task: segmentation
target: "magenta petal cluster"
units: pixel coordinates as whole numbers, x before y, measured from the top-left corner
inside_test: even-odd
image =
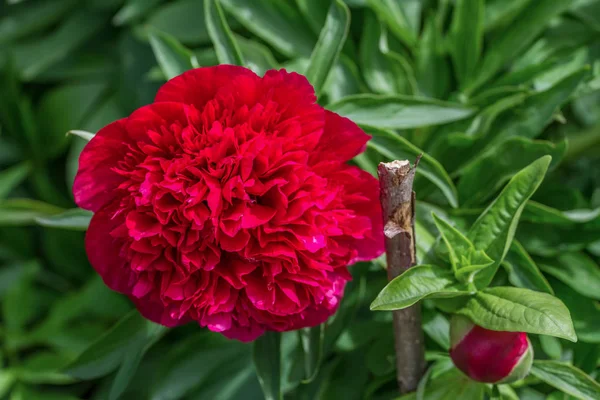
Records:
[[[251,341],[267,330],[284,331],[321,324],[337,309],[347,281],[351,278],[347,266],[357,261],[374,259],[383,252],[382,222],[377,179],[346,162],[364,150],[369,136],[349,120],[318,106],[313,88],[302,75],[273,70],[260,77],[245,68],[226,65],[192,70],[167,82],[158,93],[154,102],[101,129],[83,150],[73,190],[77,205],[95,213],[86,236],[86,249],[92,265],[111,289],[128,295],[146,318],[169,327],[193,321],[211,330],[244,341]]]
[[[509,383],[524,378],[529,372],[533,359],[533,350],[526,333],[489,330],[473,324],[468,318],[457,315],[452,318],[450,327],[451,343],[450,355],[456,367],[473,380],[488,383]]]

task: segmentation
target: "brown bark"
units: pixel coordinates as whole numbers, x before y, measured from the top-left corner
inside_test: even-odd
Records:
[[[380,197],[383,212],[385,241],[387,261],[388,280],[394,279],[416,263],[416,249],[414,229],[415,196],[412,189],[415,172],[420,156],[415,163],[415,167],[411,168],[409,160],[405,160],[379,164],[378,171],[381,192]],[[405,309],[393,311],[393,321],[398,385],[401,393],[406,393],[416,390],[418,383],[424,372],[425,366],[423,333],[421,323],[421,316],[420,303]]]

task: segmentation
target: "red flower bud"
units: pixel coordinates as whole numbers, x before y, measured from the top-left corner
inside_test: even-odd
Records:
[[[533,359],[533,350],[526,333],[520,332],[492,331],[473,324],[470,320],[462,316],[455,315],[452,319],[450,329],[451,346],[450,355],[456,367],[473,380],[488,383],[510,383],[524,378],[529,372]]]

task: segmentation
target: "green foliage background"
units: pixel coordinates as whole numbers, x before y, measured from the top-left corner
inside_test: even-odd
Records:
[[[539,359],[566,361],[598,380],[600,368],[600,0],[346,0],[351,21],[342,3],[325,0],[220,0],[224,17],[217,3],[191,0],[0,0],[0,294],[1,306],[0,399],[22,400],[113,399],[259,399],[264,397],[253,367],[251,346],[225,340],[194,325],[168,330],[143,320],[124,297],[109,291],[89,266],[83,247],[84,231],[91,215],[75,208],[70,192],[84,138],[64,133],[73,129],[92,132],[150,102],[164,80],[192,67],[242,62],[258,73],[282,67],[306,74],[319,91],[319,103],[361,124],[374,137],[365,153],[354,161],[363,168],[374,173],[376,162],[425,154],[417,171],[417,248],[421,259],[430,251],[438,235],[431,211],[465,232],[514,174],[545,154],[553,155],[549,173],[522,213],[515,239],[491,286],[515,286],[554,294],[569,307],[579,341],[573,343],[547,336],[530,335]],[[391,314],[369,311],[369,305],[387,282],[381,260],[352,267],[355,279],[348,287],[341,308],[322,331],[293,332],[261,342],[257,366],[281,372],[281,386],[286,399],[387,399],[396,397]],[[483,399],[483,390],[452,370],[443,355],[449,344],[447,315],[434,303],[426,300],[423,306],[428,360],[442,360],[436,366],[441,376],[425,399]],[[539,363],[534,377],[500,390],[501,399],[567,399],[538,378],[552,373],[552,364]],[[566,390],[577,398],[594,399],[594,392]],[[276,357],[276,341],[281,339],[281,360]],[[313,51],[323,28],[327,34]]]

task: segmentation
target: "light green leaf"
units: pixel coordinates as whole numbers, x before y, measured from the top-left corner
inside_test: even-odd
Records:
[[[300,343],[302,347],[304,358],[304,362],[305,378],[304,383],[309,383],[315,378],[319,370],[319,369],[323,355],[323,346],[325,330],[325,325],[324,323],[314,327],[308,328],[304,328],[298,331],[300,338]]]
[[[551,295],[526,289],[510,287],[493,287],[477,292],[458,313],[470,318],[474,323],[487,329],[501,331],[525,332],[560,337],[576,343],[577,339],[569,311],[565,305],[557,298]]]
[[[28,163],[22,163],[9,168],[8,168],[0,172],[0,200],[4,200],[9,194],[25,180],[30,172],[31,168]]]
[[[395,35],[409,47],[415,47],[417,40],[417,33],[419,28],[418,23],[418,18],[410,18],[416,12],[420,14],[420,6],[419,2],[410,0],[399,2],[392,0],[367,0],[368,4],[377,14],[380,19],[385,22]]]
[[[561,211],[537,202],[530,200],[525,207],[522,217],[523,220],[539,224],[558,225],[569,227],[579,224],[587,225],[587,223],[595,223],[592,221],[600,220],[600,208],[590,209],[577,209],[565,211]]]
[[[134,346],[138,346],[142,343],[148,343],[166,331],[165,327],[151,322],[143,318],[137,310],[133,310],[122,318],[116,325],[103,335],[81,354],[67,367],[66,372],[73,377],[84,380],[94,379],[105,375],[114,370],[123,360],[128,350]]]
[[[281,334],[276,332],[267,331],[254,342],[253,349],[255,369],[266,400],[278,400],[282,399],[281,384]]]
[[[464,86],[471,77],[475,76],[476,68],[482,51],[484,30],[484,0],[458,0],[455,5],[453,15],[450,31],[450,51],[454,65],[454,68],[458,81]]]
[[[317,96],[321,92],[329,74],[339,55],[344,45],[348,32],[350,24],[350,12],[347,6],[340,0],[335,0],[331,3],[324,26],[321,32],[318,41],[312,53],[309,65],[305,74],[308,80],[314,86]]]
[[[152,29],[148,33],[150,43],[158,63],[164,74],[167,80],[179,75],[188,70],[199,67],[197,60],[194,54],[182,45],[173,37],[165,33]]]
[[[466,118],[473,114],[474,110],[457,104],[407,96],[391,96],[363,94],[347,97],[338,102],[327,106],[330,110],[351,119],[356,123],[384,129],[407,129],[444,124]]]
[[[238,44],[242,53],[246,66],[254,72],[261,76],[268,70],[278,68],[279,64],[268,47],[256,41],[247,39],[241,36],[234,34],[234,39]],[[199,63],[202,65],[209,65],[204,63],[199,58]]]
[[[554,294],[553,289],[530,256],[518,241],[514,240],[503,262],[503,264],[509,276],[509,281],[515,286],[532,290]]]
[[[426,20],[420,40],[415,62],[415,72],[419,90],[425,96],[436,98],[446,98],[450,89],[451,81],[451,65],[445,54],[445,41],[442,30],[436,20],[436,15],[430,14]]]
[[[336,102],[347,96],[356,94],[362,91],[363,84],[361,81],[360,74],[356,65],[350,58],[342,53],[339,55],[337,63],[333,67],[325,84],[324,93],[327,95],[329,102]]]
[[[238,44],[233,36],[220,5],[220,0],[204,0],[205,21],[211,40],[216,51],[218,60],[220,64],[227,64],[243,66],[245,65],[244,59],[241,52]]]
[[[551,275],[565,283],[577,292],[589,298],[593,299],[600,300],[600,267],[592,258],[581,252],[572,252],[568,253],[561,253],[555,258],[540,260],[539,265],[540,269],[545,273]]]
[[[39,217],[45,217],[60,213],[64,209],[40,201],[29,199],[11,199],[0,202],[0,226],[9,226],[30,225],[35,223],[35,219]]]
[[[288,2],[267,0],[221,0],[225,9],[250,31],[271,45],[285,55],[289,57],[301,56],[308,57],[311,53],[316,42],[316,37],[304,22],[301,15]]]
[[[554,361],[549,361],[535,360],[531,370],[532,375],[540,379],[549,385],[577,398],[583,400],[597,400],[600,396],[600,384],[582,371],[575,367],[565,363]]]
[[[455,208],[458,207],[457,191],[452,180],[439,162],[417,147],[412,144],[402,136],[391,131],[366,126],[365,131],[373,136],[371,140],[367,143],[368,147],[373,149],[385,157],[390,160],[413,159],[420,155],[422,156],[416,171],[417,176],[422,176],[439,188],[450,205]]]
[[[446,350],[450,350],[450,345],[449,332],[450,324],[447,318],[442,313],[435,311],[430,311],[424,308],[422,309],[423,316],[423,328],[424,332],[440,346]]]
[[[461,264],[460,263],[461,257],[466,255],[470,252],[475,250],[474,246],[469,239],[468,239],[459,231],[449,223],[432,212],[432,216],[435,224],[446,246],[453,269],[456,273]]]
[[[71,130],[66,133],[72,135],[73,135],[81,138],[88,142],[95,136],[95,133],[88,132],[83,130]]]
[[[371,310],[384,311],[396,310],[406,308],[416,303],[423,298],[446,298],[469,295],[470,293],[466,287],[457,283],[454,278],[452,271],[433,265],[421,265],[412,267],[399,276],[395,278],[386,285],[371,304]]]
[[[485,251],[488,256],[495,261],[495,265],[476,275],[476,283],[478,288],[486,287],[492,280],[498,266],[503,260],[511,244],[523,209],[527,201],[537,189],[541,183],[551,161],[551,157],[544,156],[534,162],[513,176],[513,177],[494,201],[480,216],[472,226],[467,236],[473,243],[476,249]]]
[[[42,226],[74,230],[86,231],[88,227],[93,214],[92,212],[78,208],[74,209],[70,209],[58,214],[36,217],[35,222]]]
[[[552,336],[540,335],[539,338],[541,347],[545,354],[549,356],[551,359],[560,360],[562,356],[562,346],[560,340]]]
[[[485,201],[497,191],[512,176],[538,158],[549,154],[552,158],[552,166],[557,165],[566,153],[567,144],[566,139],[556,144],[548,141],[536,141],[522,137],[512,137],[490,148],[485,152],[478,156],[476,160],[461,170],[461,178],[458,185],[458,193],[464,206],[471,206],[479,204]]]

